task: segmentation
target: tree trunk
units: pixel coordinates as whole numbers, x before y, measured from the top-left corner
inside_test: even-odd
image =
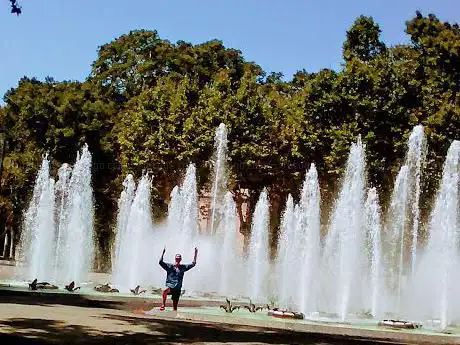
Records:
[[[245,256],[248,249],[251,231],[251,226],[253,211],[255,207],[256,201],[256,193],[247,189],[238,189],[234,192],[235,196],[237,209],[237,213],[240,227],[239,228],[240,233],[244,236],[243,252]]]
[[[270,193],[270,220],[269,231],[270,257],[273,258],[275,257],[276,253],[279,225],[280,227],[281,209],[282,200],[283,198],[282,193],[274,190],[274,191]]]

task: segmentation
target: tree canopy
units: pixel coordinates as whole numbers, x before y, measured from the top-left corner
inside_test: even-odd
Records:
[[[434,191],[445,154],[451,141],[460,138],[460,33],[458,25],[443,22],[435,16],[418,14],[405,24],[411,43],[389,47],[381,41],[379,26],[369,17],[360,16],[348,31],[343,47],[343,68],[338,71],[323,69],[316,72],[298,71],[290,81],[283,80],[281,73],[266,73],[259,65],[245,60],[240,50],[226,48],[221,41],[215,40],[195,45],[181,41],[174,43],[161,39],[156,31],[135,30],[101,46],[88,79],[82,82],[56,82],[50,77],[44,81],[28,78],[21,79],[18,86],[4,94],[5,107],[0,108],[0,120],[6,134],[6,145],[0,202],[0,217],[3,223],[12,215],[18,228],[23,208],[31,193],[34,179],[43,154],[47,151],[53,159],[55,170],[62,162],[72,162],[82,144],[87,141],[94,158],[93,179],[96,201],[97,229],[100,247],[107,246],[122,181],[127,172],[139,177],[144,170],[153,173],[153,206],[158,215],[164,214],[172,187],[180,181],[189,162],[197,164],[201,188],[209,188],[209,164],[212,154],[215,128],[223,121],[229,128],[229,145],[230,187],[237,197],[242,189],[248,190],[250,207],[254,207],[255,199],[262,188],[267,186],[271,199],[274,218],[278,217],[281,204],[288,193],[297,194],[307,167],[314,162],[318,168],[325,204],[334,194],[351,144],[360,133],[366,145],[369,182],[380,189],[383,201],[389,194],[393,180],[404,158],[408,137],[414,125],[425,125],[429,148],[424,183],[426,191]],[[247,225],[244,220],[242,231],[247,231]]]

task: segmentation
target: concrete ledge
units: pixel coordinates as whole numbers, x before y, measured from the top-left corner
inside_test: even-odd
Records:
[[[86,307],[125,310],[130,312],[136,309],[141,309],[148,310],[161,305],[161,300],[160,296],[154,295],[132,296],[126,295],[96,293],[94,294],[87,294],[71,293],[64,290],[42,290],[30,291],[22,289],[14,289],[6,287],[0,287],[0,301],[11,303],[24,304],[57,304]],[[199,299],[190,299],[185,297],[181,299],[181,306],[195,308],[203,307],[218,307],[222,302],[217,300]]]

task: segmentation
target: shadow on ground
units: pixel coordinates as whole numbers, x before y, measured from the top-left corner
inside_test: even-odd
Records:
[[[250,327],[243,327],[221,324],[208,324],[170,320],[149,319],[141,317],[135,317],[104,314],[100,318],[113,320],[113,322],[131,325],[136,329],[132,331],[116,332],[107,332],[86,326],[70,325],[54,320],[31,319],[17,318],[0,321],[0,344],[23,344],[27,345],[58,344],[99,344],[103,345],[114,344],[124,345],[133,344],[190,344],[195,343],[232,344],[236,343],[245,344],[315,344],[319,345],[338,344],[346,345],[357,344],[375,344],[369,341],[349,340],[326,337],[319,335],[304,334]]]

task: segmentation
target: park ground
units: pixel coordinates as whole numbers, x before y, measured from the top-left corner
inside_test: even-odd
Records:
[[[0,301],[0,344],[23,344],[30,345],[53,344],[137,344],[214,344],[307,344],[323,345],[336,344],[373,344],[372,341],[333,339],[319,335],[300,333],[256,327],[239,326],[211,323],[213,324],[179,320],[175,319],[175,314],[171,311],[167,311],[160,315],[155,317],[138,314],[124,310],[85,307],[54,304],[22,304]]]

